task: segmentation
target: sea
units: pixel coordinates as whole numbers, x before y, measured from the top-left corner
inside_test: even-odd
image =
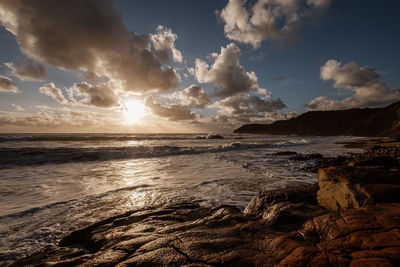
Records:
[[[303,154],[320,153],[326,156],[334,156],[343,155],[349,152],[362,152],[356,148],[347,148],[338,143],[361,139],[354,137],[313,137],[222,134],[223,138],[214,140],[212,134],[0,134],[0,265],[6,265],[23,256],[45,247],[57,245],[61,238],[69,232],[89,225],[106,218],[134,209],[181,202],[196,202],[204,206],[214,206],[222,204],[233,205],[243,210],[251,199],[261,190],[269,190],[314,183],[316,182],[316,174],[304,171],[303,168],[314,161],[298,161],[290,160],[288,155],[276,155],[277,152],[291,151]]]

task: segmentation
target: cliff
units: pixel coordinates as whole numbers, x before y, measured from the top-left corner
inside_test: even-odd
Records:
[[[363,136],[400,136],[400,101],[383,108],[374,108],[354,109],[330,111],[313,111],[307,112],[295,118],[288,120],[277,121],[271,124],[250,124],[244,125],[234,131],[234,133],[266,134],[277,135],[292,135],[290,134],[303,135],[334,136],[340,135]]]

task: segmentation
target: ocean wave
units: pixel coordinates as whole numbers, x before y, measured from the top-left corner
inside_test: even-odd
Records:
[[[136,135],[122,135],[118,134],[112,135],[103,135],[99,134],[83,135],[78,134],[66,135],[58,134],[60,135],[0,135],[0,143],[9,142],[70,142],[85,142],[108,141],[132,141],[171,140],[182,140],[195,139],[195,136],[187,135]]]
[[[16,166],[26,166],[48,164],[59,164],[73,162],[102,161],[107,160],[138,158],[160,157],[177,155],[192,154],[213,153],[238,150],[265,148],[272,146],[267,143],[236,143],[214,146],[181,147],[177,146],[147,146],[143,145],[124,147],[115,147],[85,148],[37,148],[33,147],[19,148],[0,148],[0,168],[6,168]]]
[[[141,185],[129,186],[112,190],[102,193],[95,195],[84,196],[83,198],[79,199],[71,199],[63,201],[60,201],[45,205],[31,208],[21,211],[13,213],[6,214],[0,216],[0,222],[5,219],[24,217],[28,215],[45,211],[57,207],[71,206],[75,207],[79,205],[84,205],[92,201],[106,197],[111,194],[115,194],[116,193],[133,191],[139,189],[145,189],[151,187],[150,185],[146,184]]]
[[[293,139],[285,141],[277,142],[273,145],[277,146],[281,146],[294,145],[299,145],[310,144],[312,142],[311,140],[302,138],[303,139]]]

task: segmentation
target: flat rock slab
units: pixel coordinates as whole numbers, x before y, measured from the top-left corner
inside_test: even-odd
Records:
[[[103,221],[83,229],[71,233],[61,241],[61,247],[53,247],[33,254],[14,263],[14,266],[184,266],[362,266],[400,266],[400,204],[391,204],[373,205],[340,213],[329,212],[312,218],[290,231],[275,231],[269,221],[255,216],[246,215],[233,206],[222,206],[214,208],[207,208],[189,203],[129,212]]]
[[[378,167],[356,166],[340,166],[321,169],[318,172],[319,191],[318,192],[318,204],[326,209],[334,211],[347,210],[353,208],[358,208],[366,205],[380,203],[400,203],[400,173],[398,169],[391,169]]]

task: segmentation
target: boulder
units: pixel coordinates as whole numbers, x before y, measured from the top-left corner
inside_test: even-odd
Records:
[[[398,170],[387,169],[376,167],[337,166],[318,170],[318,180],[319,184],[318,197],[318,204],[326,209],[334,211],[343,211],[352,208],[359,208],[366,205],[380,203],[400,203],[400,174]]]
[[[221,135],[217,134],[208,134],[206,137],[206,139],[223,139],[225,138]]]
[[[315,217],[326,213],[327,211],[323,209],[318,206],[309,204],[305,202],[293,203],[284,201],[286,202],[279,202],[275,204],[271,205],[264,211],[262,215],[262,219],[266,220],[269,226],[277,230],[283,230],[287,231],[292,230],[296,230],[306,221]]]
[[[317,205],[317,201],[316,194],[318,190],[318,184],[309,185],[287,188],[261,192],[254,197],[247,206],[244,211],[245,214],[254,216],[259,217],[263,217],[264,212],[271,206],[277,203],[282,202],[294,202],[292,203],[304,202],[311,205]]]

